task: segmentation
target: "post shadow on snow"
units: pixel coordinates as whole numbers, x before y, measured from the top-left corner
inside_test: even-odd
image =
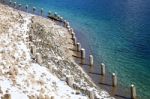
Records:
[[[75,52],[77,51],[77,50],[70,48],[68,49]],[[75,56],[79,56],[77,55],[72,55]]]

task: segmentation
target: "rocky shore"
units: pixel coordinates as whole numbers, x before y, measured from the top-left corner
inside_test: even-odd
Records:
[[[0,4],[0,63],[0,95],[1,99],[21,99],[19,98],[26,99],[114,99],[107,92],[101,89],[95,85],[87,74],[83,70],[74,60],[72,56],[76,53],[69,49],[74,49],[73,43],[70,35],[67,29],[57,24],[53,21],[49,19],[19,11],[4,5]]]

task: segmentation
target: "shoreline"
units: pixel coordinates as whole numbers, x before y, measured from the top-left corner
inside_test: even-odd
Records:
[[[84,72],[82,69],[82,68],[79,67],[76,63],[73,62],[73,64],[71,63],[73,65],[74,64],[75,67],[78,67],[78,70],[81,71],[81,74],[80,75],[83,74],[85,76],[85,78],[87,78],[89,82],[90,81],[92,83],[92,81],[90,79]],[[54,69],[54,68],[52,68],[50,70],[54,70],[56,72],[57,70]],[[96,87],[94,83],[92,84],[92,87],[94,85],[94,87]],[[55,62],[58,59],[54,60],[54,63],[57,64]],[[45,20],[48,20],[43,18],[41,20],[43,20],[43,19]],[[18,12],[26,13],[21,11]],[[36,44],[36,41],[35,41],[35,44]],[[41,48],[40,50],[42,50]],[[69,60],[70,58],[68,58]],[[59,60],[61,62],[61,60]],[[76,68],[74,68],[76,70]],[[109,98],[111,98],[110,96]],[[56,73],[57,74],[58,72]],[[104,94],[105,92],[103,93]],[[66,62],[68,62],[66,61]],[[106,95],[108,97],[107,95]],[[38,16],[37,16],[38,17]],[[37,29],[37,28],[36,28]],[[80,69],[79,68],[80,68]],[[84,91],[84,90],[83,91]],[[107,92],[106,92],[107,93]],[[102,96],[103,96],[103,95]],[[105,96],[104,96],[105,97]]]
[[[91,69],[89,65],[88,66],[89,61],[89,57],[87,56],[89,56],[93,53],[90,50],[89,45],[86,44],[86,42],[82,41],[81,44],[85,48],[86,52],[86,64],[81,65],[80,63],[80,59],[76,58],[75,59],[75,60],[83,69],[92,79],[92,80],[97,86],[101,88],[107,92],[113,97],[117,99],[129,99],[130,97],[130,89],[125,86],[123,86],[119,84],[118,83],[117,87],[114,88],[112,85],[112,76],[111,72],[109,72],[107,68],[109,67],[106,67],[106,75],[104,75],[104,76],[99,73],[101,72],[100,65],[101,61],[99,62],[94,61],[94,65]],[[81,31],[76,30],[74,31],[77,31],[78,34],[77,35],[76,34],[77,38],[81,38],[79,37],[81,33],[79,32]],[[80,39],[78,39],[79,40],[80,42]],[[85,33],[86,35],[86,32]],[[96,70],[97,69],[99,70]]]

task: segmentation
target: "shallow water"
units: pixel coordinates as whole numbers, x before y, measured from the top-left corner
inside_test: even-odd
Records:
[[[92,0],[52,0],[11,0],[24,4],[22,5],[28,4],[31,10],[34,5],[37,9],[44,8],[45,13],[50,10],[53,12],[57,12],[71,23],[71,26],[75,29],[77,37],[82,44],[88,51],[94,55],[95,64],[96,68],[94,72],[99,72],[99,63],[104,62],[107,67],[107,71],[111,73],[113,72],[117,73],[119,85],[130,88],[129,87],[132,82],[137,88],[138,97],[141,99],[149,99],[150,97],[150,57],[150,5],[150,0]]]

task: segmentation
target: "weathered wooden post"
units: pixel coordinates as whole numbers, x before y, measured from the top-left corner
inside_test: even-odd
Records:
[[[63,21],[63,17],[60,17],[61,21]]]
[[[66,22],[66,28],[69,29],[70,28],[69,23],[70,22]]]
[[[33,9],[33,13],[35,13],[36,7],[33,7],[32,11]]]
[[[64,27],[67,27],[66,23],[67,25],[67,23],[66,19],[65,21],[64,19]]]
[[[50,99],[55,99],[54,95],[53,97],[52,95]]]
[[[10,0],[9,3],[10,6],[12,2],[12,1]]]
[[[51,16],[51,11],[48,11],[48,16]]]
[[[56,16],[60,19],[61,16],[59,14]]]
[[[6,95],[5,93],[2,99],[12,99],[10,94],[6,93]]]
[[[16,2],[14,2],[14,9],[16,6]]]
[[[57,12],[54,12],[54,15],[55,17],[58,16]]]
[[[70,32],[70,28],[72,27],[68,26],[67,27],[69,34]]]
[[[7,91],[9,90],[6,90],[6,94],[3,94],[5,95],[1,98],[4,99],[11,99],[11,94]]]
[[[21,8],[21,4],[18,5],[19,11]]]
[[[42,57],[40,53],[36,53],[36,57],[37,63],[41,64],[42,62]]]
[[[31,52],[34,57],[36,53],[36,47],[33,45],[31,45]]]
[[[71,33],[72,37],[72,39],[75,37],[75,33]]]
[[[66,22],[67,26],[69,26],[69,22]]]
[[[93,56],[94,55],[90,55],[89,58],[89,65],[92,66],[94,65]]]
[[[26,12],[28,11],[28,5],[25,6]]]
[[[137,95],[136,94],[136,89],[134,85],[132,83],[131,88],[131,99],[136,99]]]
[[[74,32],[72,27],[70,30],[71,34],[72,33]]]
[[[68,24],[67,27],[68,31],[70,27]]]
[[[77,45],[77,51],[79,52],[81,48],[81,47],[80,43],[77,43],[76,47]]]
[[[70,76],[69,75],[66,79],[67,84],[71,87],[73,88],[73,78]]]
[[[77,41],[76,37],[71,38],[73,39],[73,44],[76,45]]]
[[[85,59],[85,49],[83,47],[81,50],[81,59]]]
[[[101,63],[101,75],[103,75],[104,77],[105,73],[105,64],[103,63]]]
[[[112,86],[115,87],[117,86],[117,77],[115,73],[112,73]]]
[[[45,95],[45,99],[50,99],[52,98],[47,95]],[[37,98],[36,97],[36,99],[37,99]]]
[[[89,99],[95,99],[95,96],[93,91],[90,91],[89,95]]]
[[[68,29],[69,33],[71,33],[70,30],[71,32],[71,28],[70,25]]]
[[[43,14],[44,9],[42,7],[41,9],[41,17]]]

